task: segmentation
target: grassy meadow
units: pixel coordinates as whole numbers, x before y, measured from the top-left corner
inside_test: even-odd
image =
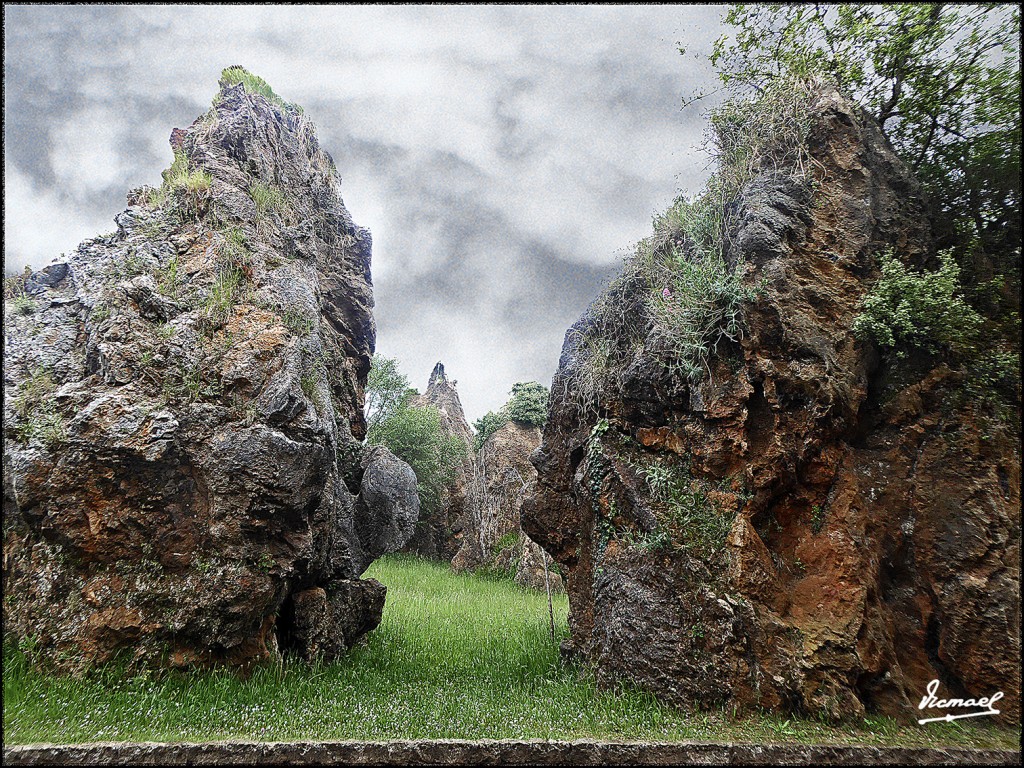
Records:
[[[3,723],[5,744],[105,741],[301,740],[468,739],[538,738],[543,739],[680,740],[978,746],[1019,747],[1020,732],[980,723],[940,723],[928,727],[900,726],[882,717],[839,729],[816,722],[765,716],[733,719],[721,712],[692,715],[677,711],[636,690],[598,691],[591,675],[560,663],[556,642],[566,635],[566,596],[555,597],[556,643],[551,640],[546,596],[498,578],[451,574],[446,565],[395,555],[376,562],[366,574],[389,586],[382,625],[340,662],[312,666],[287,660],[281,668],[260,668],[245,681],[228,672],[170,673],[125,678],[119,669],[100,670],[86,680],[56,677],[34,671],[21,651],[5,647],[3,662]]]

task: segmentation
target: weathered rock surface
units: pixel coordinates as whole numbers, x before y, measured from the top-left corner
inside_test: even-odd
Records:
[[[412,407],[432,406],[439,411],[442,431],[466,445],[466,456],[456,469],[453,480],[444,491],[437,511],[420,521],[406,547],[407,551],[435,560],[450,560],[463,544],[472,514],[473,501],[469,494],[473,469],[473,432],[465,418],[454,380],[448,378],[442,363],[438,362],[431,373],[427,390],[410,401]]]
[[[234,86],[222,86],[212,110],[170,138],[180,161],[209,175],[164,191],[133,190],[112,234],[84,242],[75,252],[24,282],[35,311],[6,314],[4,361],[4,630],[14,640],[30,639],[57,667],[80,668],[126,651],[141,663],[244,665],[271,657],[283,645],[307,656],[339,653],[379,622],[385,589],[358,577],[373,559],[404,544],[419,511],[410,468],[380,448],[358,460],[364,430],[363,389],[374,345],[369,232],[354,224],[339,195],[339,175],[302,111]]]
[[[452,568],[457,571],[486,567],[512,572],[517,583],[539,590],[565,591],[559,574],[551,570],[549,559],[538,545],[522,532],[520,521],[520,511],[523,501],[532,491],[538,475],[529,458],[541,442],[541,430],[537,427],[509,421],[489,436],[475,456],[471,498],[473,502],[469,528],[464,543],[452,561]]]
[[[891,246],[904,262],[920,265],[935,257],[918,185],[873,123],[841,98],[826,93],[815,104],[808,147],[813,178],[797,178],[766,169],[748,183],[733,208],[726,258],[761,295],[742,311],[747,333],[738,344],[722,344],[704,380],[692,385],[657,361],[650,336],[636,349],[610,331],[605,337],[620,362],[596,406],[582,416],[569,383],[588,357],[578,341],[597,321],[588,314],[568,333],[553,388],[550,417],[537,455],[538,484],[522,511],[523,528],[568,570],[571,638],[567,650],[592,662],[601,681],[632,680],[685,707],[758,707],[840,718],[871,712],[914,717],[929,680],[940,680],[942,697],[984,697],[1001,690],[1004,717],[1020,717],[1020,427],[994,422],[950,395],[958,381],[948,368],[925,359],[891,365],[850,332],[861,301],[879,273],[874,256]],[[689,521],[675,547],[656,546],[667,506],[654,496],[645,467],[686,477]],[[618,305],[643,317],[643,297],[624,286]],[[710,552],[697,547],[715,526],[725,525],[724,546]]]

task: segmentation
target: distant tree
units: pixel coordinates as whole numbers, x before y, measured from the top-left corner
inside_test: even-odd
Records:
[[[511,392],[511,397],[505,407],[509,419],[526,425],[541,427],[546,423],[547,417],[549,393],[548,388],[536,382],[521,382],[513,385]]]
[[[409,386],[408,378],[401,373],[395,360],[375,354],[368,379],[366,393],[368,429],[366,443],[370,445],[383,445],[412,468],[416,475],[421,519],[425,519],[437,512],[444,489],[452,482],[457,467],[466,455],[466,445],[455,436],[447,434],[443,429],[439,411],[433,406],[411,406],[410,401],[418,392]]]
[[[1006,297],[1019,308],[1021,220],[1020,8],[1015,4],[966,5],[931,3],[825,5],[816,4],[734,4],[725,18],[735,32],[716,41],[711,59],[726,89],[760,91],[777,78],[816,75],[827,77],[873,115],[900,155],[910,164],[939,210],[934,222],[940,249],[951,248],[967,283],[1006,274]]]
[[[489,411],[482,417],[473,422],[473,426],[475,430],[474,443],[475,450],[479,450],[490,436],[497,431],[510,420],[502,408],[499,412]]]
[[[548,388],[536,382],[520,382],[514,384],[510,392],[510,398],[498,412],[490,411],[472,424],[476,431],[474,446],[478,451],[490,436],[510,421],[532,426],[542,427],[546,423],[549,393]]]
[[[399,371],[396,360],[375,354],[372,359],[371,366],[365,389],[365,414],[368,428],[371,432],[373,428],[394,414],[401,405],[409,399],[408,392],[410,388],[409,379]]]

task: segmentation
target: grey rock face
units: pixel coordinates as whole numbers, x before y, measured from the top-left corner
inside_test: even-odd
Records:
[[[412,534],[419,516],[419,502],[416,477],[410,466],[396,457],[385,446],[374,446],[367,449],[361,461],[363,473],[355,521],[357,536],[363,548],[360,573],[375,559],[386,553],[397,551],[407,542]]]
[[[373,558],[400,545],[408,527],[411,470],[393,458],[379,456],[362,471],[354,448],[364,436],[363,389],[374,345],[369,232],[354,224],[338,192],[340,180],[331,158],[319,146],[313,125],[299,110],[232,85],[222,87],[210,111],[170,138],[177,157],[162,189],[134,189],[113,233],[84,242],[74,253],[23,281],[28,311],[6,310],[4,359],[4,629],[14,639],[31,637],[57,667],[80,668],[125,651],[144,663],[243,665],[270,657],[279,646],[338,653],[379,622],[383,589],[356,580]],[[277,616],[300,615],[302,619],[283,626]],[[371,499],[357,500],[361,479]],[[307,598],[322,589],[324,601]]]

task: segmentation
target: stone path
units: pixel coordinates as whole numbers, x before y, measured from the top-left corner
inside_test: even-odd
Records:
[[[486,741],[434,740],[426,741],[356,742],[294,742],[284,743],[224,742],[197,744],[131,743],[96,743],[77,745],[28,745],[3,749],[3,765],[268,765],[272,764],[381,766],[386,765],[706,765],[1021,765],[1021,751],[951,748],[947,749],[850,746],[764,745],[717,743],[616,743],[589,741]]]

